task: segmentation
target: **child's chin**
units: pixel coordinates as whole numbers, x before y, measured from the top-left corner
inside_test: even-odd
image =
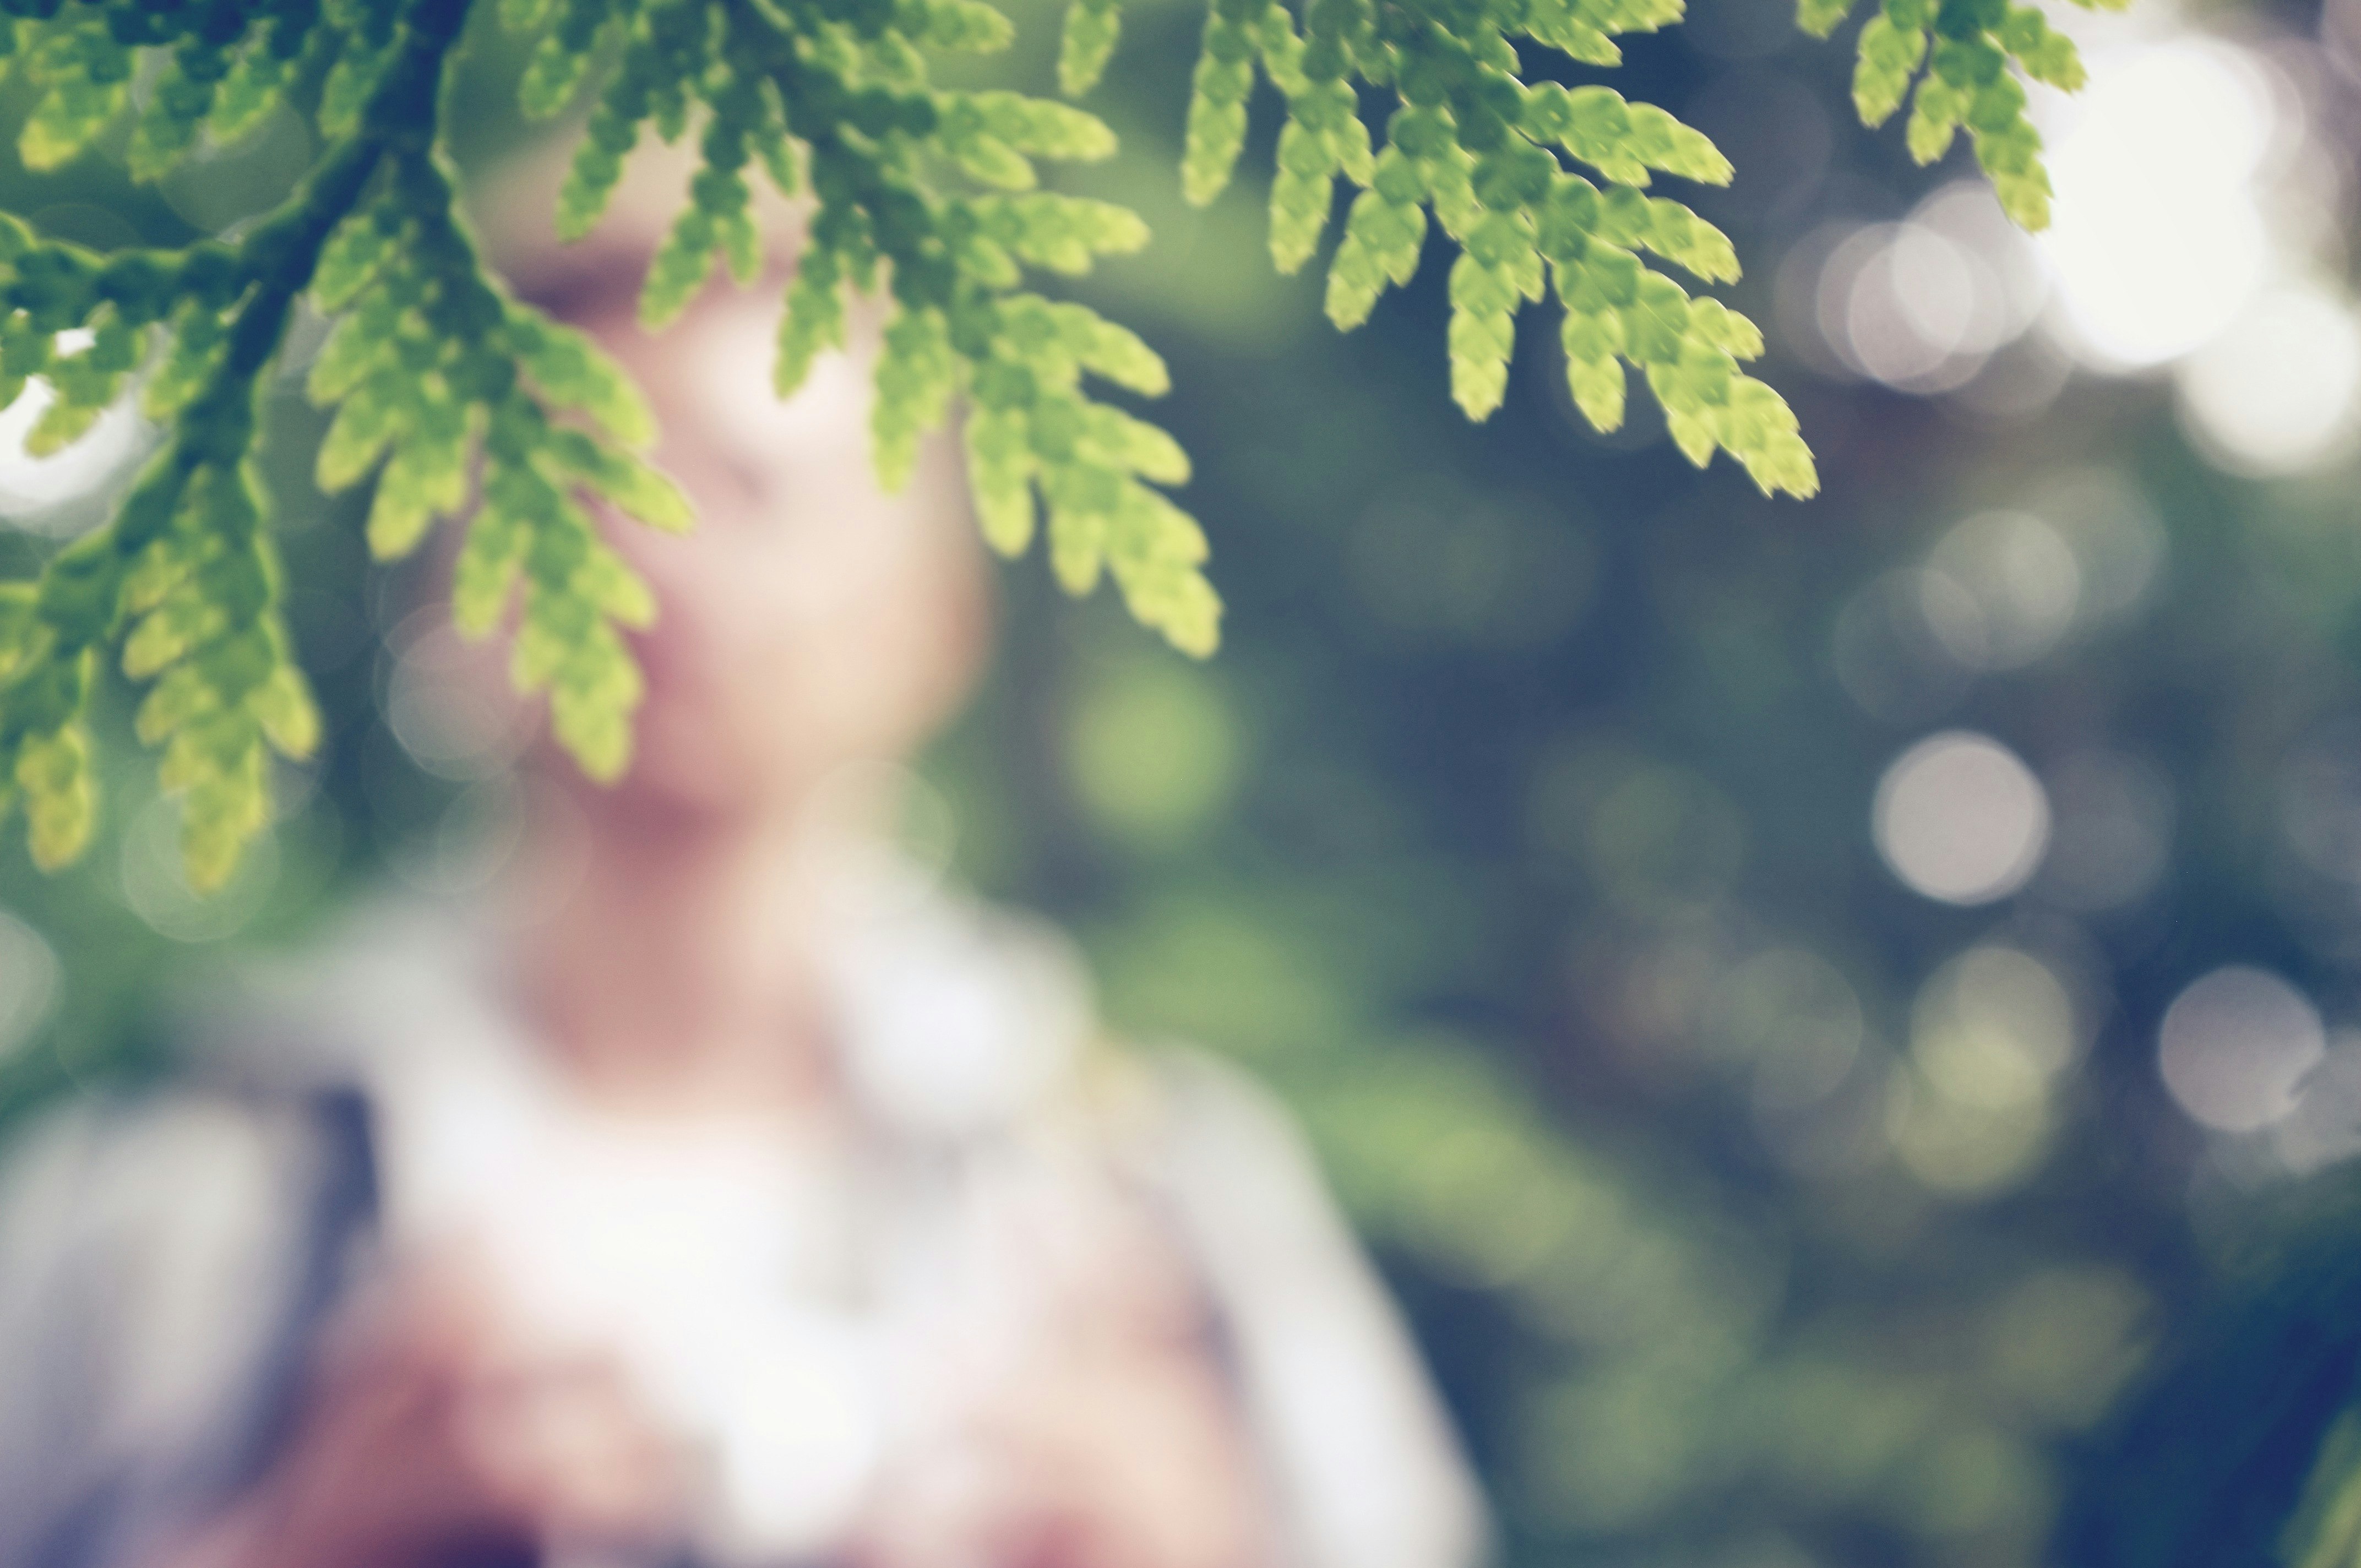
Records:
[[[739,749],[710,730],[699,729],[684,716],[675,716],[642,726],[631,767],[612,787],[633,804],[673,814],[728,814],[759,804],[768,791],[762,771]]]

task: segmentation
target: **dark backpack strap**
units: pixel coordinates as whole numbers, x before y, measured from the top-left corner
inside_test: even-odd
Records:
[[[237,1459],[224,1476],[225,1493],[233,1494],[260,1479],[295,1435],[320,1335],[348,1286],[357,1249],[376,1233],[380,1205],[380,1186],[371,1106],[360,1090],[342,1085],[310,1094],[304,1107],[320,1144],[319,1178],[303,1227],[302,1260],[269,1350],[258,1369],[250,1413]]]
[[[310,1126],[317,1149],[308,1192],[291,1195],[298,1218],[289,1286],[276,1317],[261,1336],[261,1349],[246,1388],[222,1411],[221,1443],[203,1452],[137,1457],[87,1477],[26,1542],[30,1556],[0,1568],[107,1568],[159,1529],[197,1517],[253,1484],[273,1464],[293,1434],[317,1338],[345,1287],[355,1245],[375,1228],[379,1186],[368,1102],[356,1089],[342,1088],[313,1093],[278,1107],[255,1100],[257,1112],[291,1113]]]

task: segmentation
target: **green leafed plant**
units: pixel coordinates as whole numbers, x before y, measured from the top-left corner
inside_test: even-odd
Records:
[[[555,734],[594,776],[625,767],[641,681],[622,633],[654,613],[649,593],[593,524],[598,504],[667,530],[691,523],[686,500],[638,455],[653,426],[631,382],[582,335],[508,295],[460,221],[439,134],[445,75],[478,0],[0,0],[0,42],[37,96],[19,150],[36,170],[73,160],[126,115],[130,172],[154,179],[200,146],[236,141],[281,102],[312,113],[323,152],[293,196],[236,240],[98,256],[0,215],[0,399],[41,378],[55,395],[31,441],[41,451],[72,441],[132,383],[169,436],[111,519],[0,593],[0,807],[22,806],[36,861],[57,867],[86,845],[97,808],[87,712],[104,660],[144,688],[137,726],[183,804],[191,880],[218,884],[268,817],[269,757],[311,751],[320,729],[279,613],[280,574],[254,462],[259,390],[300,298],[337,318],[308,387],[335,414],[317,460],[324,489],[373,484],[367,539],[381,559],[411,552],[440,520],[463,518],[455,619],[480,636],[515,611],[514,681],[549,695]],[[880,475],[899,483],[926,433],[961,403],[969,475],[984,537],[1013,556],[1043,533],[1052,572],[1074,594],[1110,577],[1135,616],[1192,655],[1212,652],[1220,623],[1202,528],[1165,493],[1189,477],[1189,458],[1165,432],[1093,394],[1097,382],[1153,397],[1168,385],[1162,360],[1130,330],[1027,285],[1142,247],[1146,227],[1126,209],[1039,188],[1038,164],[1105,157],[1115,139],[1095,116],[1051,99],[935,87],[928,53],[1000,49],[1014,28],[986,0],[497,0],[498,23],[533,40],[522,102],[540,117],[589,104],[556,216],[562,236],[588,232],[643,137],[696,137],[700,168],[646,275],[641,310],[651,324],[676,316],[720,265],[749,280],[764,266],[751,181],[767,181],[809,212],[777,349],[782,395],[845,337],[848,290],[885,301],[873,433]],[[1717,283],[1739,275],[1730,242],[1652,181],[1726,181],[1730,165],[1698,131],[1601,85],[1565,86],[1537,68],[1618,63],[1617,37],[1676,23],[1680,0],[1213,0],[1193,79],[1180,179],[1191,201],[1211,202],[1232,178],[1258,76],[1285,99],[1269,203],[1272,258],[1291,272],[1318,252],[1344,179],[1352,197],[1327,276],[1327,313],[1348,329],[1418,269],[1432,227],[1450,241],[1450,386],[1473,419],[1501,403],[1521,308],[1554,296],[1574,400],[1602,430],[1618,424],[1637,367],[1692,462],[1727,451],[1766,493],[1812,494],[1814,464],[1785,402],[1740,367],[1763,348],[1755,325],[1652,263]],[[1910,150],[1931,161],[1964,125],[2011,214],[2038,226],[2048,198],[2015,71],[2069,88],[2081,78],[2071,45],[2009,0],[1888,0],[1861,30],[1856,103],[1872,124],[1911,101]],[[1118,42],[1119,0],[1071,0],[1058,65],[1068,95],[1091,90]],[[1846,0],[1802,0],[1801,25],[1824,35],[1843,20]]]

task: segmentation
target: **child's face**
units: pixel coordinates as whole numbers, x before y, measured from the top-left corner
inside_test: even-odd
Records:
[[[987,638],[986,579],[950,443],[931,442],[908,486],[888,496],[874,478],[868,432],[873,344],[824,358],[795,396],[782,403],[771,387],[779,291],[714,290],[668,329],[651,334],[636,324],[628,295],[579,320],[647,390],[663,433],[654,458],[686,490],[700,520],[692,534],[672,538],[619,521],[609,534],[651,582],[660,608],[657,626],[633,639],[648,681],[632,772],[620,788],[650,803],[728,809],[796,792],[845,763],[899,757],[923,740],[967,692]]]

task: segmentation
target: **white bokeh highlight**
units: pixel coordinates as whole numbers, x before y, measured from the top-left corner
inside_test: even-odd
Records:
[[[1972,615],[1929,620],[1936,634],[1962,666],[1976,671],[2010,670],[2031,664],[2058,646],[2073,626],[2082,596],[2082,573],[2078,556],[2057,528],[2042,518],[2025,511],[2003,510],[1975,514],[1952,526],[1938,543],[1929,557],[1929,570],[1957,585],[1973,609]]]
[[[2021,888],[2039,866],[2049,838],[2049,809],[2041,784],[2013,751],[1985,735],[1954,729],[1932,735],[1904,752],[1887,768],[1877,787],[1872,810],[1872,836],[1880,855],[1898,880],[1921,895],[1944,903],[1973,906],[2004,898]]]
[[[2278,285],[2259,296],[2220,335],[2183,361],[2175,373],[2182,423],[2194,444],[2216,466],[2252,477],[2265,477],[2315,469],[2351,453],[2361,428],[2361,323],[2351,306],[2321,286],[2310,282]]]
[[[2037,1102],[2078,1055],[2081,1042],[2076,1009],[2069,988],[2042,959],[2011,947],[1983,946],[1968,950],[1938,971],[1921,991],[1913,1009],[1910,1044],[1913,1058],[1930,1082],[1955,1100],[1987,1110],[2004,1110]]]
[[[0,909],[0,1059],[25,1047],[51,1014],[61,992],[62,969],[54,949],[38,931],[5,909]]]
[[[2168,1009],[2159,1030],[2158,1065],[2166,1087],[2184,1113],[2203,1126],[2227,1133],[2255,1133],[2280,1120],[2296,1108],[2301,1084],[2325,1056],[2326,1037],[2321,1016],[2311,1002],[2282,978],[2260,969],[2233,965],[2209,973],[2185,989]]]
[[[35,532],[56,532],[50,523],[60,510],[100,488],[139,457],[151,443],[151,433],[127,399],[105,410],[78,442],[48,456],[37,457],[26,451],[26,441],[56,397],[47,382],[35,378],[0,414],[0,521]]]
[[[1993,353],[2025,332],[2036,318],[2048,293],[2048,272],[2024,236],[2014,228],[1982,182],[1960,181],[1927,197],[1903,222],[1859,227],[1834,245],[1819,264],[1812,307],[1818,332],[1847,372],[1922,396],[1954,389],[1973,379]]]
[[[2055,192],[2052,226],[2037,241],[2053,271],[2060,328],[2078,355],[2101,368],[2135,369],[2160,365],[2205,345],[2236,319],[2268,279],[2273,263],[2272,234],[2260,201],[2262,169],[2282,128],[2271,83],[2253,55],[2224,41],[2191,36],[2094,57],[2087,89],[2058,110],[2048,161]]]
[[[2222,470],[2255,478],[2304,473],[2343,461],[2361,446],[2361,310],[2335,279],[2343,272],[2342,154],[2273,45],[2209,35],[2164,9],[2103,18],[2060,9],[2050,19],[2077,38],[2089,71],[2089,85],[2074,95],[2037,89],[2032,104],[2055,190],[2050,228],[2034,236],[2014,228],[1979,181],[1943,186],[1899,221],[1832,227],[1796,247],[1782,280],[1780,310],[1790,330],[1826,346],[1824,369],[1919,396],[1956,394],[1960,408],[1999,419],[2028,418],[2056,396],[2074,365],[2107,376],[2171,374],[2184,426],[2200,453]]]

